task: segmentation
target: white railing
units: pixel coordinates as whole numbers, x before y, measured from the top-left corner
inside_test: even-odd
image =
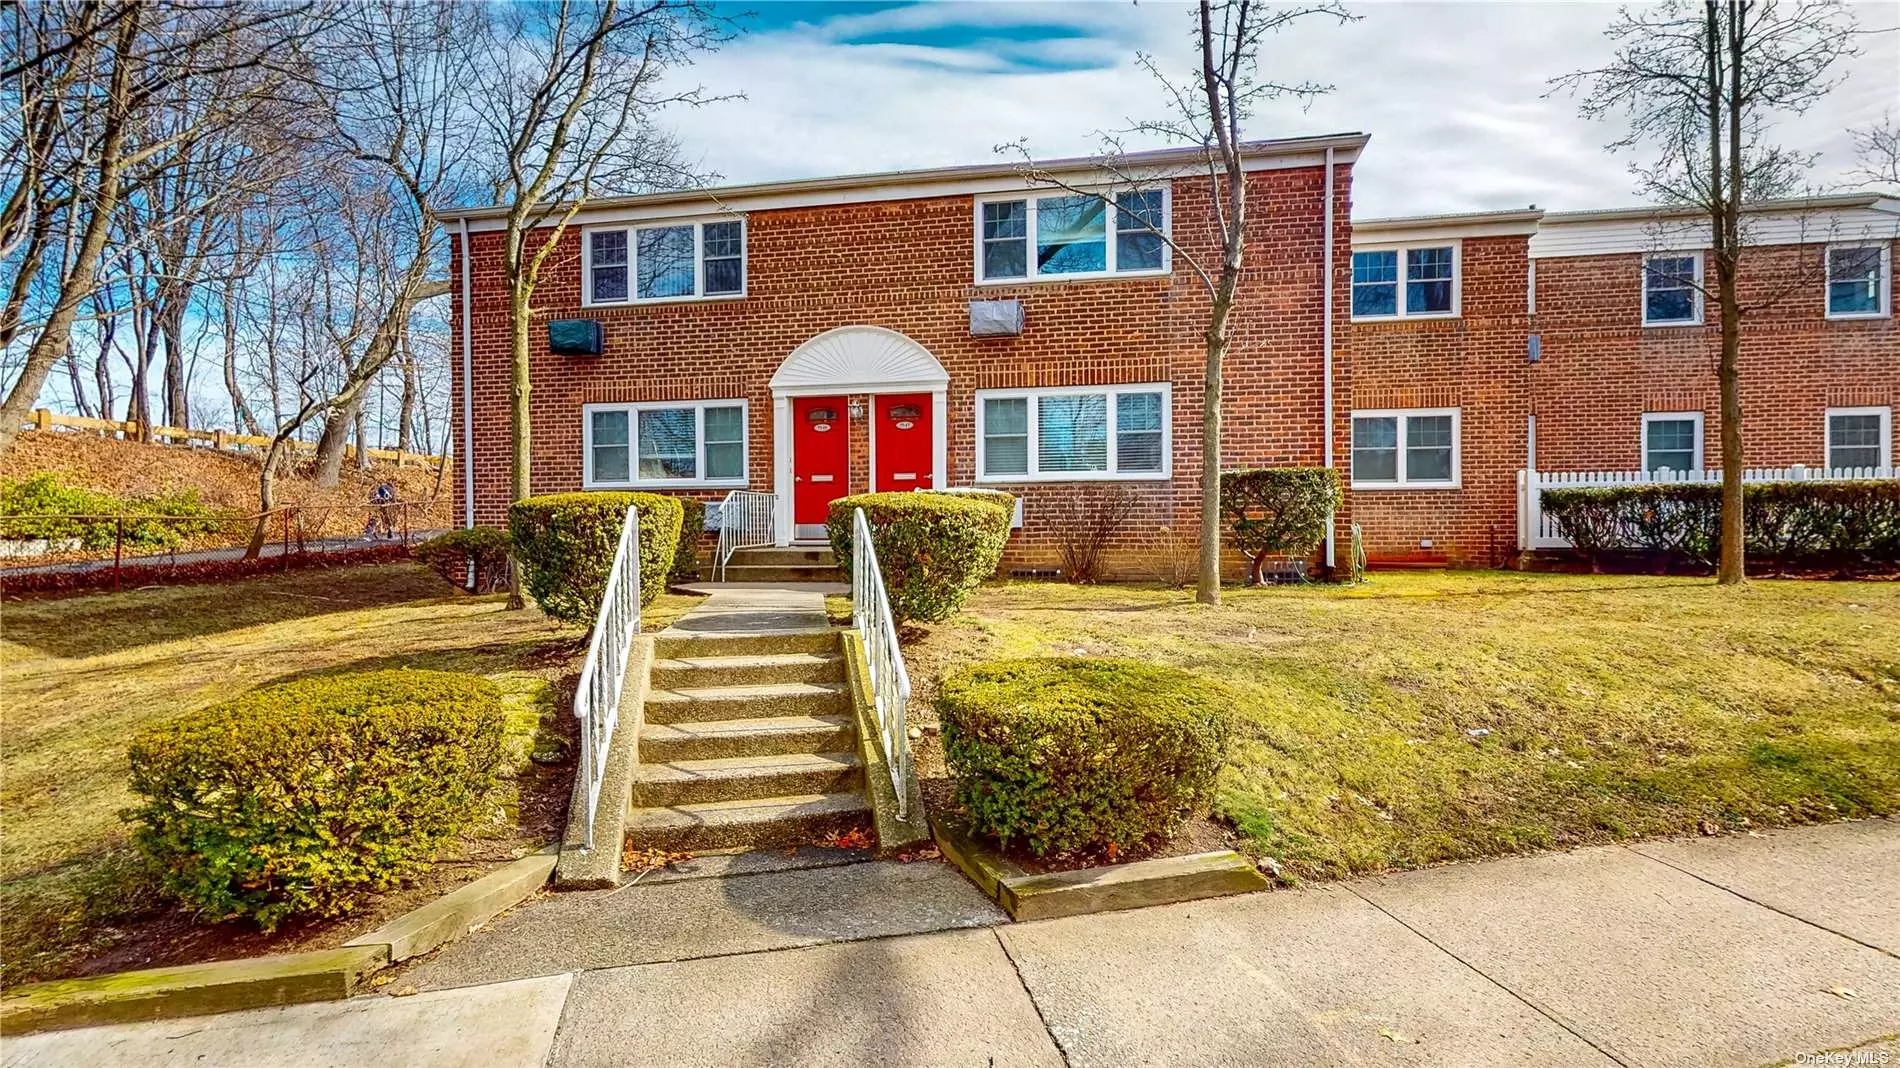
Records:
[[[1719,484],[1723,478],[1721,470],[1677,471],[1666,469],[1651,471],[1550,472],[1519,469],[1517,476],[1518,547],[1523,550],[1571,548],[1571,544],[1542,509],[1542,491],[1549,489],[1684,484]],[[1818,482],[1900,478],[1900,468],[1824,468],[1796,465],[1788,467],[1743,469],[1744,484],[1805,481]]]
[[[911,767],[906,711],[911,687],[897,640],[895,624],[867,520],[862,508],[854,509],[851,572],[853,625],[863,639],[871,685],[876,725],[896,795],[898,819],[907,819],[907,783]]]
[[[772,545],[775,540],[775,498],[773,494],[746,490],[736,490],[729,493],[719,506],[718,529],[719,536],[714,561],[714,581],[724,581],[727,563],[737,549]]]
[[[593,850],[593,827],[601,790],[608,747],[617,724],[620,700],[633,639],[640,630],[639,520],[635,509],[630,508],[625,518],[575,694],[573,711],[580,722],[581,741],[579,783],[586,800],[584,849]]]

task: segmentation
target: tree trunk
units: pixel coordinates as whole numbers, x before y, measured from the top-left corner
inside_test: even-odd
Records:
[[[1741,6],[1734,0],[1728,3],[1728,77],[1726,86],[1714,61],[1716,13],[1713,0],[1704,8],[1710,21],[1711,96],[1726,103],[1728,153],[1724,175],[1720,150],[1721,123],[1715,123],[1714,201],[1721,207],[1716,242],[1719,299],[1721,307],[1721,350],[1718,367],[1723,465],[1720,555],[1717,574],[1718,584],[1731,585],[1745,582],[1745,506],[1743,482],[1744,460],[1739,360],[1741,319],[1737,282],[1741,256],[1740,203],[1742,199],[1742,67],[1745,57]]]
[[[416,361],[410,347],[407,329],[403,330],[402,352],[402,387],[399,406],[399,420],[397,448],[401,452],[413,451],[414,439],[412,428],[416,413],[417,371]]]
[[[157,318],[164,343],[165,361],[163,377],[166,425],[184,428],[190,427],[189,404],[186,387],[186,355],[184,351],[182,321],[183,309],[180,294],[168,294]]]
[[[531,441],[530,412],[530,283],[518,278],[511,294],[511,439],[512,457],[511,500],[518,501],[530,496],[531,463],[529,452]],[[514,609],[525,608],[519,577],[520,567],[511,567],[508,607]]]
[[[224,381],[232,407],[234,425],[242,432],[255,436],[261,435],[262,431],[239,383],[236,361],[236,316],[230,285],[226,285],[222,305],[222,357]]]
[[[1224,309],[1218,307],[1217,297],[1216,320],[1206,334],[1204,387],[1203,392],[1201,507],[1199,529],[1199,555],[1196,600],[1201,604],[1218,605],[1221,597],[1219,504],[1220,492],[1222,398],[1222,366],[1227,344],[1224,326]]]
[[[287,431],[280,431],[272,440],[265,453],[260,467],[259,484],[259,514],[243,559],[255,559],[260,556],[263,543],[269,535],[274,504],[274,482],[276,471],[284,452],[284,447],[289,435]]]
[[[360,471],[369,469],[370,461],[368,453],[369,445],[367,434],[367,419],[365,406],[359,402],[354,421],[354,436],[356,449],[355,458],[355,467]]]
[[[317,442],[315,483],[318,487],[331,488],[339,483],[342,464],[351,433],[361,407],[360,395],[347,403],[332,408],[326,416]]]

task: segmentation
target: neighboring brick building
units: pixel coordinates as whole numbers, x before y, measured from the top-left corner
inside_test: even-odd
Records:
[[[1354,511],[1373,559],[1501,563],[1516,549],[1516,471],[1532,467],[1549,472],[1719,468],[1718,312],[1702,292],[1708,239],[1691,215],[1637,209],[1563,213],[1518,212],[1357,222],[1354,230],[1356,312],[1351,329],[1355,439]],[[1742,375],[1746,461],[1749,467],[1892,467],[1894,408],[1900,404],[1900,334],[1894,326],[1892,260],[1900,228],[1900,199],[1859,194],[1762,205],[1750,212],[1744,254]],[[1454,426],[1450,478],[1408,479],[1389,471],[1397,420],[1416,419],[1427,433]],[[1434,273],[1451,264],[1451,297],[1420,293],[1427,310],[1411,316],[1393,308],[1394,271]]]
[[[995,485],[1024,497],[1023,524],[1005,559],[1010,567],[1050,567],[1078,499],[1111,482],[1138,494],[1141,507],[1110,548],[1111,567],[1135,575],[1169,535],[1196,526],[1206,292],[1189,269],[1122,213],[1151,213],[1195,259],[1218,263],[1207,176],[1195,153],[1168,150],[1124,161],[1138,185],[1117,194],[1122,212],[1048,186],[1030,187],[1011,164],[621,198],[588,206],[543,275],[532,334],[532,478],[534,492],[623,486],[686,493],[715,501],[735,488],[776,493],[781,543],[821,536],[825,500],[853,491]],[[1225,465],[1323,464],[1326,460],[1327,339],[1341,351],[1347,311],[1350,169],[1366,139],[1357,134],[1252,144],[1246,151],[1252,224],[1226,371]],[[449,223],[471,243],[469,292],[455,299],[456,414],[466,481],[459,508],[483,524],[501,521],[510,494],[508,320],[497,211],[481,209]],[[600,355],[550,355],[546,319],[599,322]],[[1039,165],[1077,185],[1109,177],[1093,160]],[[1325,271],[1330,235],[1335,331],[1327,331]],[[1349,427],[1342,413],[1334,417],[1334,449],[1343,449]],[[1342,350],[1332,370],[1335,385],[1351,374]],[[474,388],[464,407],[464,365]]]
[[[1207,180],[1190,151],[1135,156],[1116,212],[994,165],[638,196],[590,204],[544,272],[532,333],[533,491],[633,487],[718,499],[735,489],[773,493],[780,543],[818,537],[826,500],[871,489],[996,486],[1024,497],[1023,525],[1006,554],[1006,567],[1050,567],[1090,496],[1124,486],[1141,504],[1110,548],[1111,570],[1137,578],[1197,523],[1205,289],[1132,216],[1155,217],[1196,260],[1216,260]],[[1698,275],[1704,241],[1678,219],[1649,212],[1509,212],[1351,222],[1351,172],[1366,137],[1354,134],[1249,145],[1251,234],[1225,376],[1223,465],[1334,464],[1353,488],[1334,528],[1341,541],[1357,522],[1375,561],[1502,563],[1516,550],[1516,472],[1709,462],[1716,452],[1715,315],[1677,274]],[[1867,194],[1755,212],[1746,290],[1752,303],[1743,367],[1750,464],[1826,464],[1843,457],[1892,461],[1892,410],[1900,400],[1900,339],[1893,326],[1892,250],[1900,231],[1900,202]],[[454,340],[461,518],[499,523],[510,495],[508,321],[498,208],[456,218]],[[599,354],[550,355],[548,321],[598,323]],[[1041,165],[1073,185],[1106,179],[1097,162],[1081,159]]]

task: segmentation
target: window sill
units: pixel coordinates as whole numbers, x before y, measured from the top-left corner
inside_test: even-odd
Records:
[[[1829,312],[1824,315],[1826,321],[1854,321],[1883,320],[1891,318],[1891,314],[1886,311],[1874,312],[1837,313]]]
[[[1700,319],[1695,320],[1654,322],[1645,320],[1641,325],[1643,329],[1672,329],[1701,327],[1705,325],[1704,321]]]
[[[1076,473],[1047,473],[1031,475],[1003,475],[979,476],[973,481],[980,485],[1021,485],[1100,482],[1162,482],[1172,479],[1171,472],[1115,473],[1080,472]]]
[[[580,306],[586,310],[629,308],[647,306],[704,303],[721,303],[746,299],[747,293],[741,292],[730,294],[719,294],[707,296],[691,296],[633,299],[618,301],[583,301]]]
[[[694,479],[690,480],[668,480],[616,483],[606,483],[583,481],[582,489],[588,491],[659,491],[685,489],[750,489],[749,480],[714,480]]]
[[[1455,311],[1443,313],[1422,313],[1407,315],[1351,316],[1350,321],[1354,323],[1376,324],[1383,323],[1402,323],[1418,321],[1446,321],[1461,319],[1461,312]]]
[[[1112,281],[1129,281],[1147,279],[1164,279],[1172,276],[1173,270],[1169,269],[1117,272],[1103,272],[1041,275],[1027,278],[977,279],[974,284],[981,287],[996,287],[1018,285],[1042,285],[1049,284]]]
[[[1367,483],[1355,481],[1351,483],[1349,488],[1354,491],[1368,490],[1373,491],[1441,491],[1462,489],[1461,479],[1448,482],[1410,482],[1406,483],[1384,482]]]

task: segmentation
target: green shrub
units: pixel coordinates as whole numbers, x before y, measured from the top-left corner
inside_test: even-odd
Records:
[[[826,527],[833,553],[849,578],[854,509],[864,509],[896,622],[936,622],[947,618],[963,606],[970,591],[995,572],[1009,534],[1014,497],[1000,493],[970,494],[887,492],[841,498],[830,503]]]
[[[1019,840],[1035,855],[1101,850],[1126,852],[1161,840],[1189,816],[1206,808],[1224,758],[1231,694],[1218,682],[1177,668],[1113,659],[1048,658],[989,662],[953,672],[943,680],[936,701],[945,753],[959,802],[973,830],[1007,844]]]
[[[698,549],[705,523],[706,503],[695,499],[680,497],[679,501],[682,507],[682,519],[679,538],[669,577],[671,583],[691,582],[699,577]]]
[[[248,916],[267,932],[287,918],[324,918],[349,912],[366,893],[388,889],[427,866],[438,848],[478,818],[502,754],[504,716],[497,687],[480,677],[432,671],[391,670],[302,680],[265,688],[140,732],[130,745],[131,789],[142,801],[124,814],[136,824],[133,838],[159,871],[165,891],[211,920]]]
[[[1328,521],[1340,505],[1341,489],[1336,470],[1324,467],[1279,467],[1226,472],[1221,475],[1220,498],[1221,516],[1231,532],[1233,545],[1250,557],[1248,583],[1260,584],[1264,565],[1270,556],[1308,557],[1325,538]]]
[[[472,558],[475,575],[474,593],[492,593],[506,588],[511,541],[507,531],[496,527],[477,526],[449,531],[417,545],[412,551],[416,559],[435,570],[446,580],[459,586],[463,583],[464,570]]]
[[[1759,483],[1744,486],[1744,546],[1749,556],[1782,564],[1823,563],[1846,566],[1862,562],[1888,564],[1900,561],[1900,480],[1856,480],[1852,481]],[[1720,555],[1721,487],[1717,484],[1689,483],[1542,490],[1542,508],[1579,554],[1595,562],[1605,553],[1630,552],[1707,565]]]
[[[516,561],[523,569],[522,583],[549,616],[571,623],[590,626],[597,616],[627,510],[638,509],[641,604],[650,604],[665,588],[679,541],[683,511],[679,498],[659,494],[626,492],[576,492],[527,498],[510,507],[509,526]]]
[[[215,531],[233,517],[229,513],[204,505],[195,489],[153,497],[125,498],[68,484],[55,472],[38,472],[23,479],[0,481],[0,516],[11,517],[0,528],[0,537],[12,539],[45,539],[54,543],[77,541],[82,548],[94,550],[112,548],[122,526],[125,548],[132,550],[162,550]]]

